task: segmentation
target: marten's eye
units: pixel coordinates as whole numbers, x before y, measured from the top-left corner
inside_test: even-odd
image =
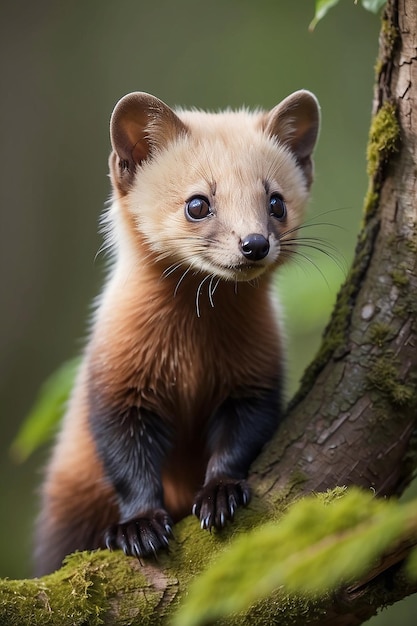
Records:
[[[285,219],[287,214],[287,210],[285,202],[282,196],[278,193],[273,193],[269,200],[269,207],[270,215],[281,221]]]
[[[209,200],[203,196],[195,196],[186,202],[185,207],[185,214],[187,219],[191,221],[196,221],[207,218],[212,213]]]

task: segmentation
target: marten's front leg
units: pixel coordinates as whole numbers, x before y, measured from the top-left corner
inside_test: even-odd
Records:
[[[103,463],[107,478],[112,484],[117,494],[120,516],[118,523],[108,528],[104,535],[103,541],[109,549],[121,548],[126,555],[139,557],[154,554],[159,550],[167,547],[172,525],[171,519],[163,505],[163,492],[161,478],[161,466],[170,447],[169,429],[160,417],[148,410],[134,406],[121,410],[111,408],[104,410],[96,400],[95,407],[90,416],[90,423],[99,455]]]
[[[210,456],[204,485],[196,497],[192,512],[200,519],[202,529],[222,528],[228,520],[232,520],[237,507],[246,505],[250,498],[250,491],[245,479],[252,461],[256,458],[264,444],[271,438],[277,427],[282,416],[281,396],[279,382],[274,390],[254,390],[250,397],[231,397],[221,405],[211,420],[209,434]]]

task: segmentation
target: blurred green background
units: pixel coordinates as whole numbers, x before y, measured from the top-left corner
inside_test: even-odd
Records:
[[[338,226],[315,225],[309,234],[325,238],[336,246],[339,258],[351,261],[366,186],[365,153],[372,98],[373,68],[377,50],[379,19],[348,0],[343,0],[311,34],[307,30],[314,11],[313,0],[272,0],[152,1],[131,0],[61,3],[45,0],[30,3],[17,0],[0,6],[0,57],[2,84],[0,103],[1,136],[0,149],[1,271],[0,376],[0,476],[1,494],[0,533],[0,576],[19,577],[30,575],[31,532],[37,504],[35,495],[48,450],[42,449],[23,465],[12,461],[9,446],[45,378],[65,360],[77,354],[83,344],[90,302],[100,289],[103,275],[103,259],[94,260],[101,241],[97,231],[99,214],[109,194],[107,159],[109,151],[108,120],[115,102],[128,91],[141,90],[153,93],[169,104],[213,109],[245,105],[269,108],[297,88],[314,90],[322,105],[323,126],[316,156],[316,175],[309,219]],[[295,390],[302,369],[312,357],[344,273],[324,255],[319,255],[283,273],[280,282],[289,331],[289,393]],[[400,624],[407,624],[408,607],[404,602]]]

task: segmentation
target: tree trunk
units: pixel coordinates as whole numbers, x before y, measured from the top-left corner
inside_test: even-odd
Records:
[[[417,6],[415,0],[389,0],[382,22],[368,157],[370,182],[365,204],[364,225],[359,237],[354,263],[339,297],[318,356],[304,376],[303,383],[278,434],[255,463],[249,480],[256,496],[248,509],[239,514],[237,524],[246,529],[289,503],[295,496],[340,485],[361,485],[383,495],[400,494],[417,469],[417,205],[416,190],[417,157],[416,146],[417,120]],[[121,555],[98,552],[91,555],[75,555],[59,573],[35,581],[4,581],[0,588],[0,623],[9,625],[26,623],[37,624],[161,624],[169,620],[177,601],[186,595],[188,583],[227,544],[228,530],[223,541],[200,530],[197,521],[189,518],[179,524],[170,554],[161,556],[159,563],[142,565]],[[265,602],[239,618],[238,623],[312,624],[349,626],[360,624],[374,614],[379,606],[390,604],[417,590],[404,576],[401,564],[410,546],[407,542],[385,557],[363,582],[306,608],[305,602],[285,604],[283,599],[268,602],[267,619]]]

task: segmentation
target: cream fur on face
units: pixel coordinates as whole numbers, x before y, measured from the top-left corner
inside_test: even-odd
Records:
[[[310,92],[300,91],[295,93],[269,112],[228,111],[215,114],[198,111],[174,111],[152,96],[141,93],[131,94],[122,99],[116,107],[111,122],[114,152],[112,159],[112,179],[116,194],[114,214],[118,212],[133,219],[137,232],[146,242],[158,260],[166,259],[168,265],[177,263],[196,271],[234,281],[251,280],[287,257],[280,258],[280,241],[285,239],[285,232],[294,233],[302,221],[312,179],[312,155],[319,127],[319,109],[315,98]],[[241,243],[247,235],[255,232],[268,240],[269,252],[263,259],[253,264],[242,258]],[[192,197],[204,197],[210,205],[210,215],[205,219],[190,221],[185,218],[184,205]],[[268,206],[269,198],[277,193],[282,197],[286,207],[286,219],[281,221],[271,216]],[[124,255],[132,253],[128,241],[135,245],[130,225],[126,228],[129,235],[121,248]],[[122,225],[116,241],[124,235]]]

